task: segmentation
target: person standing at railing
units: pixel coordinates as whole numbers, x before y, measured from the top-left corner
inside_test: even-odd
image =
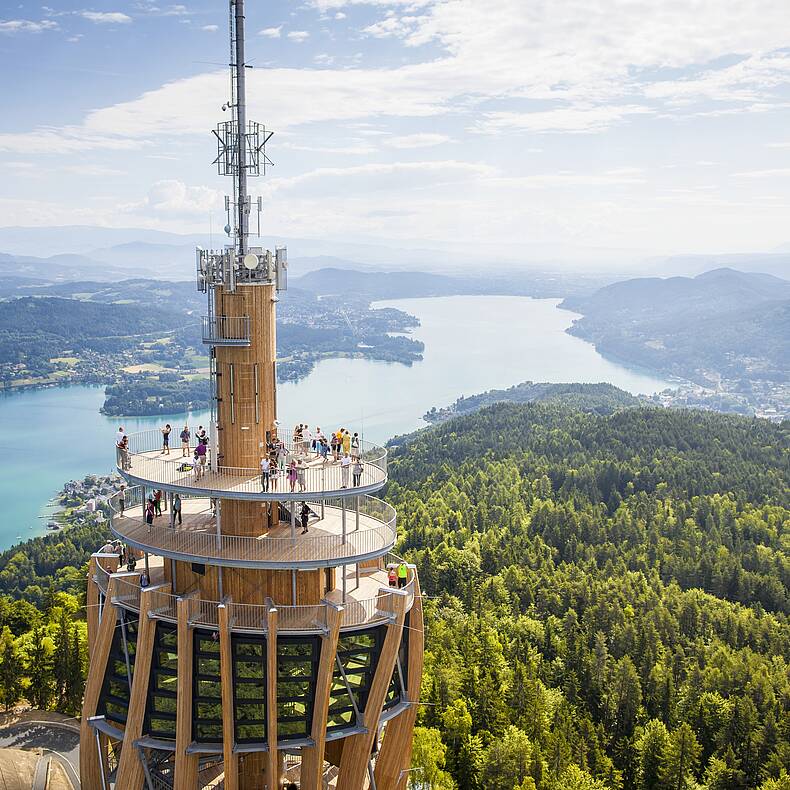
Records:
[[[280,473],[284,474],[286,470],[286,460],[288,455],[288,451],[284,444],[280,443],[276,455],[277,463]]]
[[[297,472],[296,461],[291,461],[288,468],[287,476],[290,486],[290,491],[294,492],[295,487],[297,480]]]
[[[205,473],[207,446],[200,440],[195,449],[195,469],[196,479],[202,478]]]
[[[297,478],[299,485],[299,491],[303,493],[306,489],[306,466],[303,460],[300,458],[297,464]]]
[[[149,526],[153,524],[155,513],[155,508],[153,500],[153,497],[149,495],[145,508],[145,521]]]
[[[345,455],[349,455],[351,447],[351,437],[349,432],[347,429],[343,429],[341,438],[342,446],[342,450]]]
[[[197,429],[196,436],[199,444],[208,445],[208,436],[206,431],[201,424]]]
[[[163,492],[160,490],[156,490],[153,497],[155,514],[159,518],[162,514],[162,500]]]
[[[323,434],[320,427],[316,425],[315,433],[313,437],[312,444],[312,448],[317,458],[321,455],[321,439],[323,438]]]
[[[125,484],[121,484],[119,490],[117,497],[118,507],[119,516],[123,517],[125,509],[125,492],[126,488]]]
[[[278,487],[278,479],[281,473],[277,466],[273,461],[270,464],[269,481],[271,490],[277,491]]]
[[[160,429],[162,433],[162,449],[161,454],[170,454],[169,440],[171,431],[172,430],[170,424],[166,424],[165,427]]]
[[[361,479],[363,471],[363,465],[358,455],[354,461],[352,469],[353,475],[353,486],[356,487],[361,484]]]
[[[180,494],[176,493],[173,498],[172,504],[173,512],[173,523],[177,519],[179,525],[182,525],[182,502]]]
[[[322,464],[325,466],[327,462],[327,459],[329,451],[329,445],[325,435],[321,434],[321,436],[318,441],[318,447],[320,455],[322,459]]]
[[[271,463],[268,456],[263,456],[260,461],[261,479],[261,490],[264,492],[268,492],[269,486],[271,467]]]
[[[351,457],[347,454],[345,452],[340,462],[341,470],[341,481],[342,483],[341,488],[345,489],[349,487],[349,483],[351,467]]]
[[[302,443],[303,429],[302,423],[295,425],[292,437],[292,442],[294,451],[297,455],[303,451]]]
[[[334,463],[339,460],[339,453],[341,444],[340,431],[332,433],[330,441],[330,447],[332,454]]]
[[[360,458],[360,438],[358,433],[354,432],[353,436],[351,437],[350,442],[351,454],[352,458],[356,459]]]
[[[408,567],[405,561],[401,561],[397,568],[398,584],[398,588],[401,589],[405,587],[407,583],[408,579]]]
[[[182,457],[189,457],[190,441],[191,435],[188,426],[186,424],[180,434],[180,437],[182,445]]]
[[[308,533],[308,522],[310,513],[310,509],[306,502],[303,501],[301,506],[300,513],[300,519],[302,527],[302,534]]]
[[[313,442],[312,435],[307,424],[304,424],[303,427],[302,438],[302,442],[303,452],[305,456],[309,455],[312,442]]]

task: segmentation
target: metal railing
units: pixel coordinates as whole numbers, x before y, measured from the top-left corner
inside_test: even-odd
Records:
[[[371,558],[391,550],[397,537],[395,508],[373,496],[361,495],[350,500],[334,499],[307,502],[313,514],[318,516],[318,521],[313,520],[313,533],[303,534],[298,524],[295,533],[286,537],[246,536],[216,533],[216,519],[212,511],[210,498],[186,496],[182,498],[182,524],[178,526],[171,512],[149,525],[145,519],[145,489],[141,486],[135,486],[110,498],[111,529],[116,536],[138,547],[162,555],[240,565],[282,566],[291,567],[306,563],[333,564],[347,563],[364,558]],[[206,506],[198,512],[184,512],[184,502],[204,502]],[[315,535],[315,528],[323,523],[333,532]],[[285,521],[289,512],[280,510]],[[122,516],[120,505],[122,495],[124,503]]]
[[[202,339],[204,344],[211,345],[246,346],[250,345],[250,316],[202,316]]]
[[[392,618],[394,610],[392,599],[395,593],[383,587],[374,597],[361,600],[349,598],[343,606],[341,630],[351,630],[387,622]],[[327,609],[334,604],[325,602],[313,605],[293,606],[275,604],[278,615],[277,632],[308,634],[324,632],[327,626]],[[232,631],[264,632],[268,606],[264,604],[246,604],[227,601]],[[139,612],[141,591],[138,574],[135,578],[127,574],[115,576],[116,595],[113,601],[126,609]],[[151,591],[152,600],[151,611],[154,617],[173,623],[177,622],[177,601],[181,597],[159,588]],[[211,629],[218,629],[218,601],[194,599],[190,621],[193,626]],[[95,580],[100,589],[106,594],[111,574],[98,563]],[[409,565],[409,580],[406,586],[408,611],[413,604],[414,569]]]
[[[362,470],[356,485],[352,465],[344,470],[339,462],[329,457],[325,462],[308,446],[290,439],[280,440],[287,452],[282,468],[278,466],[276,476],[269,479],[268,490],[264,492],[259,468],[235,467],[219,464],[208,454],[205,468],[193,467],[191,455],[184,457],[180,454],[179,425],[174,425],[170,435],[170,455],[162,455],[162,432],[156,429],[130,434],[128,451],[117,450],[117,467],[129,477],[148,482],[154,488],[164,486],[186,491],[210,492],[215,497],[240,495],[247,498],[278,500],[303,499],[325,493],[334,496],[351,496],[355,489],[381,488],[387,481],[387,449],[368,442],[360,441],[360,447],[351,451],[357,453],[362,465]],[[196,429],[190,425],[190,450],[195,446]],[[293,475],[288,475],[292,460],[297,465]]]

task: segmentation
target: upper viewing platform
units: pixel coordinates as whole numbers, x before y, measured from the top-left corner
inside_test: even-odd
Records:
[[[162,431],[152,430],[128,435],[128,449],[117,448],[117,470],[130,483],[167,491],[176,491],[209,497],[263,501],[285,501],[344,497],[374,493],[387,483],[387,449],[364,441],[353,450],[348,463],[314,452],[307,442],[279,441],[285,451],[281,466],[275,463],[277,470],[270,475],[267,486],[263,481],[260,468],[246,468],[217,465],[208,446],[204,464],[193,462],[194,443],[189,445],[189,455],[183,456],[177,427],[171,433],[169,454],[162,453]],[[196,432],[190,428],[192,438]]]

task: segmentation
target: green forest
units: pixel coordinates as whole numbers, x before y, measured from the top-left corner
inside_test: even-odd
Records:
[[[418,790],[790,790],[790,564],[788,556],[790,513],[790,425],[705,412],[632,407],[604,415],[554,402],[493,405],[410,436],[394,452],[386,496],[399,510],[399,551],[417,564],[425,597],[426,663],[410,779]],[[11,705],[23,695],[35,705],[73,712],[79,708],[85,659],[84,587],[87,557],[104,539],[107,526],[90,522],[19,545],[0,555],[0,705]]]
[[[630,408],[608,416],[571,410],[556,404],[499,404],[416,435],[396,451],[387,496],[399,511],[400,550],[418,565],[425,597],[426,664],[413,760],[413,787],[500,790],[691,790],[788,789],[790,765],[790,564],[788,552],[790,425],[701,412]]]

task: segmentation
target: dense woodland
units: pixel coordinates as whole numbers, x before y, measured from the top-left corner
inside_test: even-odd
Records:
[[[418,564],[425,597],[426,663],[411,782],[419,790],[790,790],[790,562],[788,558],[790,425],[702,412],[633,408],[602,415],[556,403],[502,404],[418,433],[395,450],[386,497],[399,508],[400,551]],[[77,710],[84,666],[84,562],[104,538],[105,526],[88,523],[14,547],[0,556],[0,704],[11,704],[23,694],[37,706]]]
[[[648,790],[790,788],[790,562],[788,552],[790,426],[709,413],[632,408],[607,416],[570,410],[557,404],[500,404],[418,434],[396,452],[387,496],[398,508],[402,552],[418,564],[425,595],[427,642],[426,665],[414,757],[414,787],[502,790],[587,790],[613,788]]]

